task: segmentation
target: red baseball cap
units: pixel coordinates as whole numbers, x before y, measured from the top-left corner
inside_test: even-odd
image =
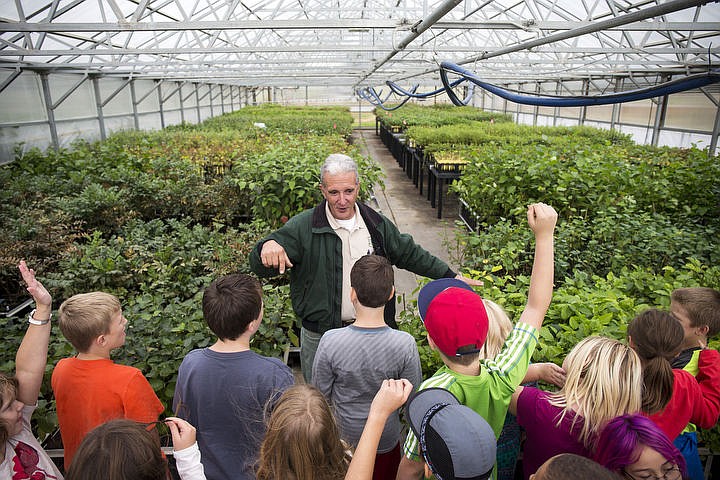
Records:
[[[422,316],[426,329],[436,346],[448,357],[453,357],[481,351],[486,339],[488,330],[488,316],[481,297],[469,287],[450,286],[437,292],[436,288],[430,287],[434,294],[431,299],[423,298],[427,306]],[[421,290],[419,296],[425,296]],[[430,282],[426,287],[430,286],[434,282]]]

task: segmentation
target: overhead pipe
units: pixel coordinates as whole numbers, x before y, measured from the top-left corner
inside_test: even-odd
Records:
[[[536,47],[547,44],[609,29],[686,9],[699,6],[718,1],[719,0],[672,0],[665,3],[623,15],[562,32],[550,35],[546,37],[528,41],[491,52],[484,52],[479,55],[457,62],[458,65],[462,65]],[[439,69],[432,69],[398,79],[405,80],[435,72]]]
[[[462,0],[447,0],[441,5],[426,18],[412,27],[411,28],[411,33],[404,38],[384,59],[374,65],[372,69],[367,73],[355,84],[355,88],[391,59],[398,53],[406,48],[412,42],[454,8],[462,2]]]
[[[489,53],[485,52],[483,54],[458,62],[460,65],[508,54],[546,44],[568,39],[587,34],[609,29],[631,23],[693,7],[700,6],[718,0],[672,0],[668,2],[617,17],[591,24],[564,32],[557,33],[546,37],[521,43],[517,45],[504,48]]]

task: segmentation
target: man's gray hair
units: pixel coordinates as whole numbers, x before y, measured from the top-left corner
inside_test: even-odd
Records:
[[[344,154],[336,153],[334,154],[330,154],[326,159],[320,170],[320,176],[321,184],[324,184],[324,179],[327,174],[355,173],[356,183],[357,185],[359,182],[359,177],[357,163],[349,156]]]

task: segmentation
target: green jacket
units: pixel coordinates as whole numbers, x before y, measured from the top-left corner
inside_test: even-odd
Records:
[[[293,265],[289,270],[290,280],[290,293],[293,309],[305,328],[313,332],[322,333],[330,329],[341,327],[342,265],[341,241],[327,221],[324,200],[320,205],[294,216],[282,227],[259,242],[249,255],[250,269],[261,278],[279,275],[278,269],[264,267],[259,255],[264,241],[275,240],[284,248]],[[387,258],[395,266],[432,279],[456,276],[447,264],[416,244],[410,235],[401,233],[390,220],[358,201],[359,210],[371,236],[374,253]],[[386,306],[385,313],[386,323],[394,326],[395,302],[393,297]]]

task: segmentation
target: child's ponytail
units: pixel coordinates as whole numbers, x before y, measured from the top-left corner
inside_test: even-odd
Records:
[[[642,411],[647,414],[652,414],[662,411],[670,400],[672,395],[674,378],[671,365],[665,358],[659,357],[654,357],[649,359],[643,359],[643,384]]]
[[[669,313],[655,309],[651,309],[641,312],[628,326],[627,333],[632,346],[641,358],[643,365],[643,392],[642,411],[647,414],[652,414],[663,410],[672,396],[674,377],[670,360],[676,356],[680,349],[684,334],[681,326]]]

